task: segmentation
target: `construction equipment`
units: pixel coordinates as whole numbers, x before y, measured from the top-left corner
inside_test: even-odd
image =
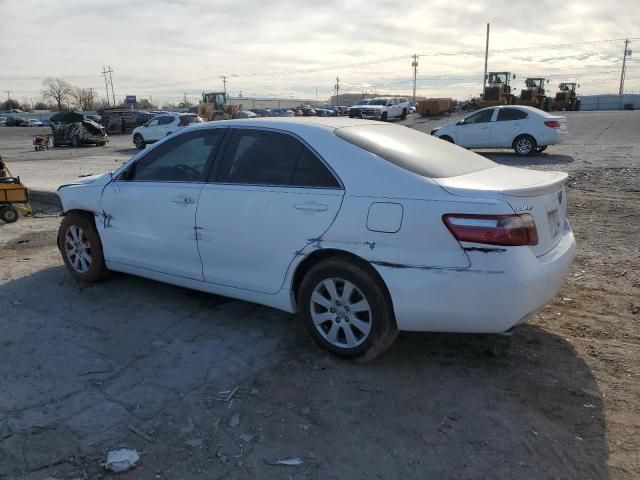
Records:
[[[20,177],[13,177],[0,156],[0,219],[6,223],[12,223],[18,220],[20,214],[18,209],[14,204],[24,204],[28,213],[32,212],[29,203],[27,188],[20,182]]]
[[[535,107],[545,111],[549,111],[551,99],[545,95],[545,83],[549,82],[543,78],[530,78],[525,79],[525,88],[521,90],[520,96],[517,104]]]
[[[453,102],[451,98],[428,98],[430,99],[420,100],[417,103],[417,111],[422,117],[429,116],[437,116],[442,115],[446,113],[451,113],[453,109]]]
[[[559,90],[556,94],[555,98],[551,103],[551,109],[556,110],[579,111],[581,107],[581,101],[577,98],[576,89],[580,87],[580,85],[576,83],[559,83]]]
[[[227,104],[227,97],[225,92],[202,92],[202,101],[198,104],[197,111],[198,115],[206,121],[223,120],[235,118],[238,110],[237,106]]]
[[[480,108],[499,105],[515,104],[517,100],[514,94],[511,93],[510,80],[516,78],[515,74],[512,76],[510,72],[490,72],[487,76],[487,85],[480,97],[474,100],[475,104]]]

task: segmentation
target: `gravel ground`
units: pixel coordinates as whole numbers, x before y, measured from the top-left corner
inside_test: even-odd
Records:
[[[120,274],[97,286],[79,286],[66,274],[54,243],[59,219],[52,210],[0,228],[0,478],[111,478],[100,466],[108,450],[121,447],[136,448],[142,457],[136,469],[118,476],[124,479],[236,478],[251,479],[437,478],[442,479],[640,479],[640,227],[640,112],[569,112],[569,141],[525,160],[505,151],[480,152],[501,164],[569,171],[568,214],[579,246],[569,280],[553,302],[510,337],[436,334],[402,334],[387,355],[368,365],[356,365],[327,356],[309,341],[295,317],[270,309]],[[86,148],[69,153],[23,152],[18,138],[26,129],[0,129],[0,152],[14,170],[29,168],[49,155],[46,172],[68,159],[66,174],[80,176],[85,154],[107,165],[126,159],[124,136],[102,149]],[[450,120],[413,117],[404,122],[425,131]],[[298,466],[270,465],[273,461],[296,457],[304,463]]]

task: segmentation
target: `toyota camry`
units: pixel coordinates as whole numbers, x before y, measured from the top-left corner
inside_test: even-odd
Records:
[[[116,171],[63,185],[57,190],[65,212],[57,240],[66,268],[81,282],[98,282],[114,270],[297,313],[316,343],[338,356],[366,361],[388,349],[399,331],[504,333],[530,318],[556,294],[566,278],[575,248],[574,236],[566,219],[566,173],[506,167],[452,144],[403,126],[355,119],[310,117],[254,119],[210,122],[176,132],[134,156]]]

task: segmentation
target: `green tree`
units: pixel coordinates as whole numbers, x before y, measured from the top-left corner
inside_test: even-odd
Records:
[[[2,109],[7,110],[14,109],[18,109],[20,108],[20,104],[17,100],[13,99],[9,99],[2,103]]]

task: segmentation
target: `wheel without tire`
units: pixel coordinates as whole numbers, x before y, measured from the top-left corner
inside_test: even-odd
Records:
[[[142,136],[143,135],[137,134],[134,136],[133,142],[134,140],[134,145],[139,149],[144,149],[145,147],[145,142]]]
[[[384,285],[365,267],[357,264],[344,257],[336,257],[324,261],[313,267],[305,276],[300,286],[298,298],[299,313],[309,334],[317,344],[339,357],[353,359],[363,362],[371,360],[385,351],[393,342],[398,334],[390,299]]]
[[[521,135],[515,139],[513,144],[513,148],[516,153],[521,156],[526,156],[531,154],[537,147],[536,141],[532,136],[528,135]]]
[[[87,214],[72,212],[65,216],[61,223],[58,233],[58,243],[65,265],[71,274],[79,281],[90,283],[97,282],[107,277],[108,272],[104,260],[101,241],[92,218]]]
[[[13,223],[17,221],[19,217],[19,213],[17,209],[12,205],[7,205],[0,207],[0,219],[6,223]]]

